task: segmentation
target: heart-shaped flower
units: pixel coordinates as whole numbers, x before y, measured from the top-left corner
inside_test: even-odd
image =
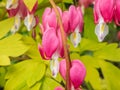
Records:
[[[79,88],[83,81],[85,77],[86,73],[86,69],[83,63],[79,60],[72,60],[71,62],[70,75],[71,87],[76,89]],[[66,62],[67,61],[63,60],[61,61],[60,62],[60,73],[63,78],[66,79]]]

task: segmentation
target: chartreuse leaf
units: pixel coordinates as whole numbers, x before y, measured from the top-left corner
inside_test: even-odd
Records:
[[[86,68],[87,73],[86,76],[85,81],[90,83],[95,90],[102,89],[101,81],[99,75],[99,71],[98,73],[97,68],[99,68],[98,59],[99,61],[99,59],[89,56],[85,55],[85,56],[80,57],[80,59],[84,64]],[[89,63],[88,64],[88,62],[89,62]]]
[[[23,0],[25,4],[29,10],[30,11],[32,11],[33,8],[37,1],[38,0]]]
[[[24,44],[22,40],[21,41],[22,36],[18,34],[14,34],[16,35],[12,35],[4,39],[0,40],[0,55],[12,56],[15,57],[21,55],[27,51],[30,47]]]
[[[79,46],[76,48],[74,48],[74,47],[69,40],[70,50],[71,51],[75,52],[73,51],[77,52],[81,52],[80,53],[87,50],[91,51],[95,51],[100,49],[105,46],[106,46],[106,43],[99,43],[95,41],[89,39],[83,38],[82,39]]]
[[[64,3],[73,3],[73,0],[63,0]]]
[[[10,65],[10,60],[8,56],[4,55],[0,55],[0,66],[3,65],[1,66]]]
[[[5,86],[5,90],[23,90],[23,88],[29,88],[27,87],[32,88],[34,89],[32,90],[36,90],[32,87],[34,86],[37,87],[40,85],[36,86],[35,84],[40,81],[43,77],[45,73],[46,68],[45,64],[42,63],[38,60],[25,60],[27,61],[23,61],[14,65],[13,65],[10,67],[6,76],[6,79],[8,79]],[[31,90],[30,88],[29,90]]]
[[[5,37],[5,34],[9,32],[12,27],[14,23],[14,18],[8,18],[8,19],[1,21],[0,22],[0,37],[1,39],[4,35]]]
[[[38,49],[38,45],[31,37],[25,36],[27,37],[23,37],[23,42],[24,40],[25,44],[32,46],[30,48],[26,53],[29,57],[36,59],[41,60],[41,57]]]
[[[4,67],[0,67],[0,87],[3,87],[5,83],[5,77],[4,79],[6,72],[6,71]]]
[[[61,85],[54,80],[50,78],[46,77],[42,80],[44,81],[40,81],[44,83],[42,85],[40,89],[41,90],[53,90],[58,86],[59,86]]]
[[[106,84],[107,84],[107,89],[105,90],[119,90],[120,88],[119,89],[120,83],[120,69],[116,67],[112,64],[108,62],[103,61],[99,61],[100,66],[102,70]]]
[[[38,4],[42,3],[44,0],[38,0]]]
[[[40,82],[38,82],[33,86],[29,89],[31,90],[40,90],[40,88],[42,84],[42,82],[38,81]]]
[[[116,48],[118,47],[118,44],[116,43],[111,43],[113,44],[109,44],[105,46],[99,50],[95,52],[94,51],[94,56],[99,58],[106,59],[111,61],[120,62],[120,48]]]
[[[80,52],[87,50],[91,51],[95,51],[100,49],[104,47],[104,45],[105,47],[107,43],[100,43],[89,39],[83,38],[82,38],[81,42],[79,48],[80,46]]]

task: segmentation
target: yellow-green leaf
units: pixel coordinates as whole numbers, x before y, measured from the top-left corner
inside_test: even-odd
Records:
[[[6,33],[9,32],[12,27],[14,23],[14,18],[9,18],[0,22],[0,37],[1,39],[4,35],[5,36]]]
[[[42,63],[38,60],[25,60],[27,61],[23,61],[14,65],[10,67],[7,74],[6,73],[6,77],[7,81],[5,86],[5,90],[23,90],[23,88],[29,88],[35,85],[35,87],[33,87],[33,89],[34,90],[34,88],[39,88],[39,85],[36,86],[35,83],[36,85],[38,81],[39,82],[43,77],[45,73],[46,69],[46,68],[45,64]]]
[[[30,11],[32,11],[33,8],[37,1],[38,0],[23,0],[25,4],[29,10]]]
[[[4,55],[0,55],[0,66],[3,66],[10,65],[10,61],[9,57]]]
[[[111,61],[120,62],[120,48],[116,48],[118,47],[118,44],[116,43],[111,43],[113,44],[109,44],[105,46],[99,50],[95,52],[94,51],[94,56],[102,59],[106,59]]]
[[[119,89],[120,83],[120,69],[115,66],[111,63],[103,61],[99,61],[100,65],[101,68],[104,76],[105,81],[107,85],[107,89],[105,90],[119,90],[120,88]]]
[[[29,48],[29,46],[25,45],[22,40],[19,40],[23,37],[21,35],[17,34],[13,35],[12,35],[4,39],[0,40],[0,55],[13,56],[13,57],[18,56],[26,52]]]

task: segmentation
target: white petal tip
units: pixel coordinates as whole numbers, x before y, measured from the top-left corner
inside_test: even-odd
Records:
[[[79,32],[74,32],[70,35],[70,39],[75,48],[78,46],[81,40],[81,36]]]
[[[59,71],[59,63],[57,59],[55,60],[51,60],[50,63],[50,69],[52,73],[52,77],[53,75],[54,79],[57,75]]]
[[[102,42],[107,35],[109,31],[108,28],[108,26],[104,23],[100,23],[96,25],[95,30],[95,34],[97,35],[99,43],[100,42]]]

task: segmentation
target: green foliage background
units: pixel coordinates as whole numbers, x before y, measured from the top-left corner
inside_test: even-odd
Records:
[[[32,31],[28,32],[25,27],[21,25],[21,27],[19,31],[15,34],[14,35],[10,33],[10,30],[13,24],[14,20],[14,18],[8,18],[7,14],[5,10],[5,6],[6,0],[0,0],[0,88],[6,90],[53,90],[57,86],[61,86],[65,84],[64,80],[61,77],[59,73],[56,79],[53,78],[49,69],[49,61],[42,60],[42,59],[39,53],[37,46],[41,41],[41,37],[39,35],[40,32],[39,27],[36,27],[37,32],[36,36],[36,40],[34,40],[31,36]],[[115,27],[114,23],[110,24],[109,23],[110,32],[108,36],[106,38],[104,42],[100,43],[97,40],[97,38],[94,32],[95,26],[93,16],[93,7],[90,7],[85,10],[84,21],[84,30],[82,40],[80,44],[77,48],[74,48],[70,41],[68,39],[68,43],[70,46],[70,56],[72,60],[75,59],[80,59],[85,65],[87,70],[87,74],[84,82],[82,86],[83,90],[119,90],[120,84],[120,53],[119,42],[116,38],[117,32],[119,29],[119,27]],[[38,0],[39,3],[37,12],[35,13],[39,16],[40,22],[44,10],[45,8],[50,6],[50,4],[48,0]],[[71,0],[55,0],[56,3],[64,10],[68,9],[68,6],[74,2]],[[29,9],[30,11],[37,0],[24,0],[25,3]]]

